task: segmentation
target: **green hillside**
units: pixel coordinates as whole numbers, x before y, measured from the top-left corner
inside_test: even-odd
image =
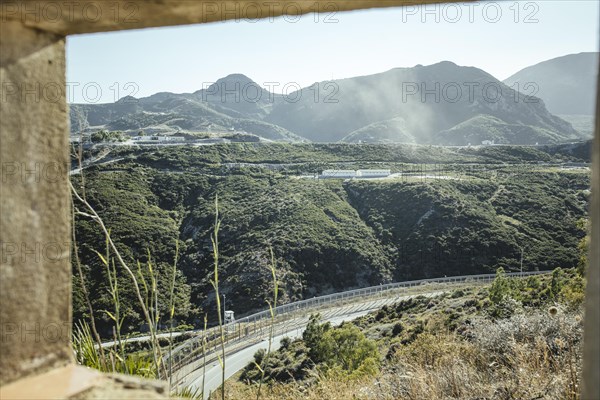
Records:
[[[341,142],[354,143],[416,143],[415,139],[407,130],[406,122],[401,118],[395,118],[390,120],[373,123],[352,132],[341,140]]]
[[[225,146],[175,147],[141,151],[121,148],[112,152],[113,162],[84,169],[86,196],[101,216],[128,262],[146,272],[149,257],[157,273],[159,287],[168,288],[168,273],[175,258],[175,245],[179,242],[176,321],[200,325],[204,312],[214,315],[214,292],[209,281],[212,277],[212,249],[209,235],[214,221],[214,198],[218,194],[222,224],[220,234],[222,292],[227,296],[227,306],[239,315],[263,308],[270,289],[269,246],[273,249],[281,282],[280,301],[287,302],[326,293],[397,280],[487,272],[499,266],[518,271],[521,247],[524,251],[524,270],[575,266],[578,260],[577,245],[584,233],[577,228],[578,220],[586,217],[590,173],[584,169],[568,170],[536,162],[572,158],[561,149],[553,148],[554,154],[531,148],[448,149],[423,146],[398,146],[242,144]],[[105,268],[96,252],[105,253],[105,241],[96,224],[84,217],[77,216],[76,232],[83,269],[94,310],[111,309]],[[348,168],[388,168],[405,174],[400,178],[376,181],[304,180],[299,173],[342,165]],[[124,289],[125,330],[139,330],[142,321],[131,291]],[[74,270],[74,321],[87,312],[78,275]],[[102,331],[106,335],[111,324],[107,316],[100,314]],[[123,288],[130,286],[128,278],[120,272]],[[78,186],[80,177],[74,174],[73,180]],[[419,158],[429,164],[415,164]]]

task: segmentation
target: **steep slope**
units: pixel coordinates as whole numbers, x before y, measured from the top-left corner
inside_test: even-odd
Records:
[[[594,134],[595,124],[595,115],[573,114],[559,114],[558,116],[571,124],[581,135],[585,139],[589,139],[593,138]]]
[[[507,86],[516,87],[517,83],[523,92],[529,92],[523,89],[527,83],[533,83],[540,90],[534,95],[543,99],[549,111],[556,114],[575,115],[579,114],[588,115],[594,115],[594,111],[597,81],[599,53],[595,52],[572,54],[548,60],[526,68],[516,73],[504,81]]]
[[[434,65],[395,69],[379,74],[314,84],[297,95],[298,102],[283,102],[275,106],[267,119],[313,141],[326,142],[341,140],[352,132],[374,123],[400,117],[406,122],[406,132],[414,137],[417,143],[435,143],[434,138],[436,133],[450,128],[480,114],[492,115],[510,125],[526,125],[554,132],[557,136],[566,140],[576,134],[571,125],[547,111],[542,100],[530,98],[513,90],[482,70],[472,67],[462,67],[446,61]],[[314,97],[315,93],[320,94],[317,102]]]
[[[198,98],[208,103],[221,112],[237,118],[241,117],[245,118],[262,119],[270,112],[273,105],[282,101],[282,96],[269,92],[243,74],[233,74],[218,80],[207,88],[198,91],[193,94]]]
[[[354,143],[415,143],[415,139],[406,129],[406,121],[402,118],[394,118],[394,119],[373,123],[352,132],[341,140],[341,142]]]
[[[575,133],[568,136],[561,135],[554,131],[544,128],[528,125],[510,124],[490,115],[478,115],[447,130],[439,132],[434,138],[434,142],[440,145],[457,145],[462,146],[470,144],[476,145],[480,144],[484,141],[493,141],[497,144],[513,144],[526,145],[538,143],[552,144],[561,142],[567,140],[580,140],[581,136]]]
[[[395,279],[415,278],[476,273],[493,270],[499,265],[513,270],[518,268],[519,246],[527,247],[526,266],[547,269],[562,266],[572,266],[577,257],[577,244],[582,233],[577,228],[577,221],[585,212],[586,177],[573,175],[529,174],[525,170],[502,182],[484,180],[464,181],[434,181],[430,183],[370,182],[359,181],[345,184],[351,202],[393,257]],[[563,187],[559,194],[555,189],[559,186]]]

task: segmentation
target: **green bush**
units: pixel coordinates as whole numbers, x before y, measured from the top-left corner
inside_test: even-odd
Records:
[[[396,323],[395,323],[392,329],[392,336],[397,336],[401,333],[403,332],[404,328],[402,324],[403,323],[398,322]]]
[[[501,267],[496,270],[496,276],[489,290],[489,298],[493,304],[499,304],[511,295],[510,286],[508,278],[506,278],[504,269]]]
[[[281,340],[280,344],[280,348],[283,349],[288,349],[290,346],[292,342],[292,340],[288,337],[283,337]]]
[[[539,277],[535,276],[532,276],[528,277],[527,282],[527,287],[531,289],[536,289],[540,288],[541,284]]]
[[[272,380],[279,382],[295,381],[308,379],[314,369],[315,365],[308,356],[308,350],[302,340],[297,340],[289,343],[286,347],[282,347],[277,351],[271,353],[267,362],[263,364],[263,360],[266,354],[265,350],[260,350],[255,353],[253,362],[249,363],[245,368],[240,377],[240,381],[251,382],[258,382],[261,378],[262,374],[258,366],[262,364],[265,372],[265,382]]]
[[[120,131],[110,131],[103,130],[95,132],[91,136],[91,140],[93,143],[108,142],[119,142],[126,141],[127,137]]]
[[[345,324],[337,329],[327,330],[323,335],[322,339],[318,344],[316,350],[320,353],[325,364],[329,367],[338,367],[342,370],[351,374],[363,367],[364,372],[371,372],[376,371],[380,356],[374,342],[366,338],[361,330],[353,325]]]
[[[561,268],[557,268],[553,270],[550,288],[550,293],[553,299],[557,300],[563,288],[565,278],[563,270]]]
[[[330,323],[321,324],[321,318],[320,314],[312,314],[310,318],[309,322],[303,334],[303,339],[306,345],[309,349],[309,357],[316,363],[325,361],[324,355],[319,347],[323,342],[325,333],[331,329]]]

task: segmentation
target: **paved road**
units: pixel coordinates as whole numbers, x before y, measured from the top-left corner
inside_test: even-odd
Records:
[[[418,295],[409,295],[373,300],[363,303],[340,307],[336,307],[322,312],[323,320],[329,322],[335,326],[339,325],[343,322],[352,320],[362,316],[385,305],[408,299]],[[259,343],[250,346],[227,356],[225,377],[228,379],[251,362],[256,351],[268,348],[268,341],[264,340]],[[284,332],[275,335],[272,344],[272,351],[277,350],[280,346],[281,341],[285,336],[294,339],[301,337],[310,316],[306,315],[285,324],[292,329],[288,331],[284,326],[277,326],[275,332]],[[222,369],[218,359],[207,365],[204,379],[205,399],[221,385]],[[180,387],[190,386],[193,391],[202,387],[203,369],[199,368],[180,381]],[[439,295],[444,291],[436,291],[425,295],[432,298]]]
[[[311,314],[319,312],[324,320],[337,324],[344,320],[351,320],[372,311],[379,309],[385,305],[421,295],[434,297],[464,285],[472,286],[491,283],[495,277],[493,273],[467,276],[436,278],[394,283],[353,290],[301,301],[277,307],[278,313],[275,329],[273,350],[278,348],[282,338],[286,336],[293,338],[301,336]],[[173,355],[177,361],[172,378],[173,388],[189,387],[193,390],[202,387],[202,374],[206,367],[204,387],[207,394],[219,387],[222,370],[217,358],[219,348],[212,345],[207,350],[207,364],[203,367],[203,359],[198,356],[198,338],[193,338],[173,350]],[[267,339],[269,316],[267,310],[241,319],[233,327],[232,340],[226,344],[226,378],[230,377],[250,362],[258,349],[268,347]],[[509,272],[506,276],[522,277],[549,273],[550,271]],[[245,335],[241,335],[241,329],[252,324],[254,329],[250,333],[245,328]],[[255,322],[259,322],[258,328]]]

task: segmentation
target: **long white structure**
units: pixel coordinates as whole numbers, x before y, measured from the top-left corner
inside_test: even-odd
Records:
[[[366,179],[371,178],[378,178],[387,177],[391,175],[391,170],[387,169],[370,169],[348,170],[337,170],[332,169],[328,170],[324,170],[320,176],[321,179],[341,179],[364,178]]]
[[[344,179],[348,179],[353,178],[357,176],[355,170],[324,170],[321,175],[321,178],[329,178]]]
[[[391,175],[391,170],[387,169],[361,169],[357,171],[356,172],[356,177],[361,178],[370,178],[387,177]]]

